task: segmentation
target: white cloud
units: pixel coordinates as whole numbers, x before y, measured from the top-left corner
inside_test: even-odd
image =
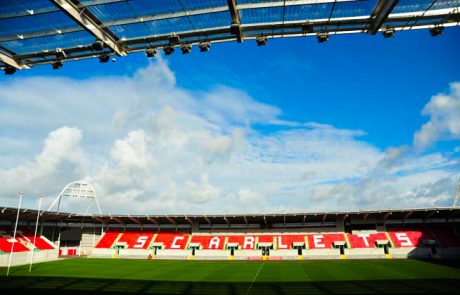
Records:
[[[433,96],[428,104],[426,104],[422,112],[422,114],[430,117],[430,120],[421,127],[421,130],[417,131],[414,136],[414,145],[419,149],[425,149],[434,143],[439,140],[456,140],[460,139],[460,83],[452,83],[450,86],[450,93],[446,94],[444,93]]]
[[[109,77],[80,80],[41,77],[31,78],[20,78],[7,85],[0,83],[0,99],[4,104],[0,111],[1,148],[0,163],[0,177],[5,182],[0,188],[0,202],[14,206],[11,196],[22,190],[29,195],[46,194],[49,202],[67,182],[84,178],[95,185],[103,210],[112,213],[217,213],[343,210],[354,208],[376,208],[406,206],[427,206],[447,204],[452,183],[458,170],[458,155],[438,153],[421,155],[412,153],[410,147],[389,148],[385,152],[363,140],[364,130],[338,129],[332,125],[315,122],[298,122],[282,118],[282,109],[256,100],[243,91],[223,86],[216,87],[206,92],[194,92],[177,86],[174,74],[165,62],[161,60],[140,70],[132,77]],[[439,114],[438,107],[426,106],[429,114]],[[265,132],[264,125],[277,125],[276,131]],[[66,210],[75,210],[75,201],[63,205]],[[437,122],[446,121],[437,115]]]

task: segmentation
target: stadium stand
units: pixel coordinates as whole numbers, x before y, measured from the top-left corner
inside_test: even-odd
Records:
[[[154,233],[152,232],[139,232],[135,231],[135,232],[123,232],[117,243],[126,243],[127,248],[130,249],[147,249],[148,246],[152,240]]]
[[[96,248],[103,248],[101,249],[108,248],[112,248],[115,242],[118,238],[120,234],[120,232],[116,232],[112,231],[104,234],[98,243],[95,247]]]
[[[448,247],[460,247],[460,235],[455,233],[452,228],[444,226],[445,225],[431,225],[430,228],[434,236],[439,242],[441,246]]]
[[[201,245],[201,249],[206,250],[220,250],[224,249],[226,237],[224,236],[212,236],[208,235],[210,236],[192,236],[190,243],[197,243]]]
[[[402,229],[398,230],[394,229],[388,232],[394,245],[397,247],[417,247],[422,245],[422,240],[429,240],[433,238],[429,232],[425,230],[408,230]]]
[[[41,236],[35,236],[34,233],[28,230],[24,229],[20,229],[19,231],[18,229],[18,237],[19,239],[32,244],[38,249],[41,250],[54,250],[55,246],[45,237]]]
[[[85,216],[85,226],[82,227],[82,217],[77,216],[67,219],[69,215],[59,213],[47,212],[47,220],[41,228],[42,236],[37,236],[34,248],[32,231],[28,228],[19,226],[14,251],[16,263],[27,263],[33,248],[42,261],[57,259],[59,251],[64,256],[85,255],[91,257],[145,259],[257,260],[333,259],[446,258],[460,258],[460,242],[457,233],[460,228],[460,219],[452,217],[460,210],[436,208],[406,211],[378,212],[358,212],[313,214],[273,215],[268,217],[263,215],[240,216],[177,216],[173,217],[129,216],[99,216],[91,221],[91,217]],[[14,225],[15,210],[6,208],[0,218],[3,228],[0,232],[0,265],[4,265],[11,250],[12,229]],[[24,214],[23,219],[32,225],[37,215],[31,210],[29,215]],[[64,226],[55,226],[65,222]]]
[[[328,233],[320,233],[316,234],[308,235],[308,244],[310,249],[329,249],[333,247],[334,242],[344,242],[345,238],[343,233],[334,233],[336,234]]]
[[[388,241],[388,239],[385,233],[379,232],[381,233],[372,233],[364,231],[360,232],[358,232],[351,234],[348,233],[347,236],[350,243],[350,248],[375,248],[378,241]]]
[[[172,250],[176,249],[177,250],[185,250],[190,236],[188,234],[178,233],[158,233],[154,241],[156,243],[162,243],[163,245],[162,249]]]
[[[25,246],[23,245],[19,239],[15,239],[15,241],[12,250],[12,246],[14,239],[12,238],[0,238],[0,250],[3,252],[7,253],[16,252],[20,252],[29,251],[29,249]]]

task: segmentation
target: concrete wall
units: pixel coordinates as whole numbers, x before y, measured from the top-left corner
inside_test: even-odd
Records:
[[[33,257],[33,262],[36,263],[50,261],[58,260],[58,250],[43,250],[34,252]],[[12,253],[11,266],[30,264],[32,258],[32,254],[31,250],[26,252],[18,252]],[[10,254],[0,254],[0,267],[7,267]]]

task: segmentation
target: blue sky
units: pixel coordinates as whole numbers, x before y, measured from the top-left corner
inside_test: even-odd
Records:
[[[214,44],[209,53],[201,53],[195,47],[190,55],[182,55],[178,49],[174,56],[158,58],[149,62],[141,52],[117,59],[116,63],[100,64],[96,59],[65,63],[61,71],[52,71],[49,66],[38,66],[10,77],[0,76],[0,104],[6,114],[17,114],[17,121],[0,120],[0,174],[7,180],[31,169],[42,171],[26,180],[8,186],[2,190],[5,202],[12,193],[38,182],[48,181],[51,185],[40,185],[30,190],[29,195],[41,193],[51,196],[68,182],[80,178],[90,179],[96,185],[113,211],[143,211],[137,206],[124,208],[121,200],[164,202],[158,212],[185,211],[302,211],[308,209],[362,209],[379,207],[436,206],[450,205],[455,181],[459,177],[460,127],[460,100],[456,82],[460,82],[460,63],[458,56],[460,27],[446,28],[442,36],[433,39],[425,29],[399,33],[392,39],[362,34],[331,36],[328,43],[320,44],[313,38],[270,39],[267,47],[257,47],[254,41]],[[251,179],[240,170],[245,168],[247,173],[260,174],[260,179]],[[35,118],[37,111],[44,110],[45,119]],[[164,147],[181,141],[176,150]],[[30,91],[22,93],[21,85],[28,85]],[[181,160],[184,166],[167,168]],[[65,99],[55,93],[59,90],[66,95]],[[71,155],[78,160],[68,160],[65,155]],[[127,176],[122,184],[112,184]],[[151,184],[150,178],[163,179]],[[350,201],[344,207],[339,200]],[[52,158],[53,166],[45,165]],[[386,200],[379,203],[375,196]],[[170,130],[167,136],[160,130]],[[81,90],[82,97],[74,93]]]

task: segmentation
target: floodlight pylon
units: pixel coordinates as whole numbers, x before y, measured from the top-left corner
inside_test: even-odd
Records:
[[[102,216],[102,212],[93,186],[89,183],[81,180],[79,181],[75,181],[67,184],[57,197],[53,202],[47,211],[51,211],[56,204],[57,208],[56,212],[59,213],[60,208],[60,204],[63,198],[68,198],[87,199],[91,201],[96,203],[97,209]],[[85,214],[86,214],[92,204],[90,203],[87,208]]]
[[[456,193],[455,194],[454,201],[452,207],[457,207],[457,203],[460,197],[460,180],[459,178],[457,185]]]

